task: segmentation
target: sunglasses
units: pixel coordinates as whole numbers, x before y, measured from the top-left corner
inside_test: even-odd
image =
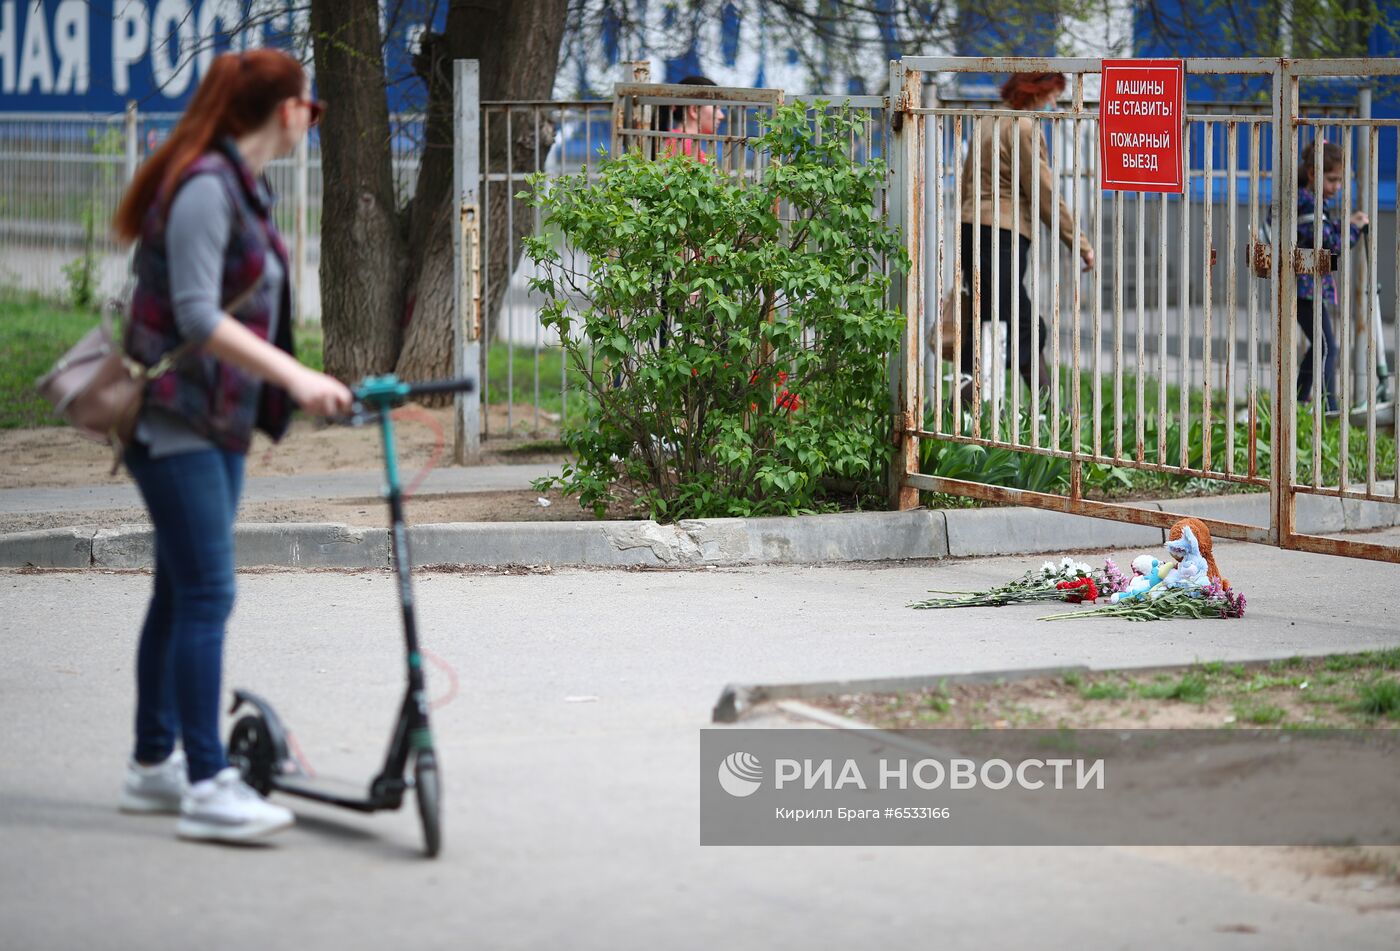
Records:
[[[306,106],[309,114],[309,126],[313,127],[319,124],[326,109],[326,102],[319,100],[299,97],[296,101]]]

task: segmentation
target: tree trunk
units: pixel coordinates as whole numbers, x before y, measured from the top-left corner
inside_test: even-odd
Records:
[[[318,83],[331,101],[320,129],[323,183],[320,271],[326,372],[351,382],[368,373],[385,373],[395,366],[401,338],[405,265],[404,244],[393,183],[388,112],[377,0],[311,0],[311,19]]]
[[[457,210],[452,188],[453,140],[451,62],[455,59],[477,59],[480,63],[480,95],[482,100],[549,99],[555,78],[569,0],[456,0],[449,7],[446,35],[424,37],[423,52],[416,65],[429,87],[429,117],[427,141],[413,202],[410,207],[409,267],[412,274],[407,308],[411,316],[396,372],[407,380],[449,375],[452,369],[453,270],[451,229]],[[489,230],[488,297],[483,303],[487,319],[487,340],[510,276],[521,258],[520,238],[532,231],[532,216],[524,204],[509,197],[523,187],[518,183],[498,183],[490,187],[489,215],[482,225]],[[535,171],[536,133],[529,114],[522,112],[513,123],[510,146],[513,171]],[[491,122],[489,151],[483,134],[482,171],[504,171],[506,160],[505,122]],[[553,142],[553,128],[541,123],[537,151],[542,161]],[[513,202],[514,241],[507,241],[507,203]]]

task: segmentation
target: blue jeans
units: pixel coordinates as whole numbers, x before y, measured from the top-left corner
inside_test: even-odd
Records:
[[[211,448],[153,460],[143,445],[133,444],[124,458],[145,501],[154,528],[156,561],[153,593],[141,635],[137,661],[136,760],[142,763],[160,762],[171,753],[178,735],[186,751],[190,783],[209,778],[228,764],[218,730],[221,693],[222,653],[225,629],[235,598],[233,526],[243,481],[244,455]]]
[[[1325,411],[1332,412],[1338,411],[1337,379],[1336,375],[1338,347],[1329,309],[1324,302],[1300,297],[1297,303],[1297,319],[1310,345],[1299,362],[1297,392],[1299,402],[1310,402],[1312,398],[1314,353],[1318,348],[1318,341],[1314,340],[1314,307],[1321,307],[1322,355],[1322,387],[1325,400]]]

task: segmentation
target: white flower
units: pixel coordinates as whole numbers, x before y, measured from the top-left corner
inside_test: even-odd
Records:
[[[1042,574],[1049,576],[1055,575],[1057,572],[1057,567],[1053,562],[1047,561],[1041,567]]]
[[[1072,569],[1075,564],[1072,558],[1066,555],[1061,562],[1061,566],[1065,569]]]
[[[1089,575],[1091,570],[1089,565],[1085,563],[1080,562],[1075,564],[1075,568],[1079,575],[1084,576]]]

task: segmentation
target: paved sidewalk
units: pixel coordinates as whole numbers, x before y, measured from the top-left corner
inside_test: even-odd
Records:
[[[0,573],[1,713],[8,731],[0,780],[0,927],[13,947],[380,947],[387,932],[411,948],[860,949],[891,943],[916,948],[1394,948],[1400,917],[1394,909],[1363,914],[1252,890],[1240,880],[1118,849],[699,848],[697,738],[724,683],[783,682],[1081,664],[1097,667],[1270,657],[1400,645],[1390,599],[1364,593],[1395,591],[1400,568],[1221,542],[1220,565],[1250,598],[1244,621],[1036,624],[1042,605],[934,613],[903,608],[927,588],[983,587],[1025,571],[1027,557],[881,566],[771,567],[664,572],[562,570],[547,574],[420,574],[415,587],[425,645],[456,674],[458,693],[434,713],[446,785],[446,851],[436,864],[418,859],[419,832],[412,810],[372,818],[296,804],[300,823],[271,849],[239,850],[176,843],[169,819],[119,817],[113,804],[129,733],[133,645],[151,580],[145,573]],[[316,768],[331,775],[369,776],[401,693],[396,600],[387,574],[274,572],[242,575],[225,667],[226,685],[254,687],[276,703]],[[434,697],[449,696],[451,680],[435,662],[429,676]]]

